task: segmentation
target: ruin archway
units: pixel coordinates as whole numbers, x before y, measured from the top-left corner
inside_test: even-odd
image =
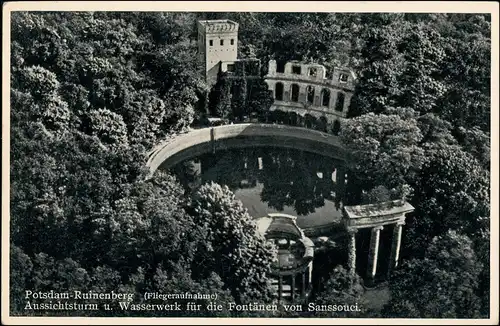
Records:
[[[343,93],[339,92],[337,98],[335,109],[337,111],[342,112],[344,108],[345,95]]]
[[[325,88],[326,89],[322,89],[321,94],[321,102],[322,106],[327,107],[330,105],[330,90]]]
[[[314,98],[315,92],[314,87],[310,86],[308,86],[306,90],[307,98],[307,103],[309,104],[313,104],[314,102]]]
[[[322,116],[317,120],[318,130],[323,132],[327,132],[327,128],[328,122],[327,118],[324,116]]]
[[[334,135],[338,135],[340,131],[340,126],[341,128],[339,120],[335,120],[333,123],[332,132]]]
[[[284,87],[283,83],[279,82],[277,82],[275,88],[275,99],[279,101],[283,101],[283,97]]]

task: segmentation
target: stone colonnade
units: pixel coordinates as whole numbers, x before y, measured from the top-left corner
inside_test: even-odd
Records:
[[[368,267],[366,272],[366,276],[369,281],[374,279],[377,273],[380,239],[380,232],[386,227],[393,227],[392,240],[388,273],[387,277],[389,277],[392,270],[398,266],[402,235],[403,226],[405,223],[406,214],[411,212],[415,209],[409,203],[402,201],[392,201],[375,204],[354,206],[344,206],[344,220],[348,233],[348,251],[349,257],[348,262],[351,275],[354,276],[356,272],[356,234],[358,229],[371,228],[370,243],[368,257]]]
[[[304,268],[288,272],[282,272],[277,275],[278,291],[278,301],[281,302],[284,297],[289,297],[293,301],[296,299],[298,294],[302,300],[307,297],[312,284],[312,275],[313,263],[311,260]],[[283,291],[284,285],[290,285],[290,293],[285,292]],[[300,291],[296,291],[297,281],[297,277],[300,283],[299,288]]]
[[[266,79],[270,91],[271,89],[276,105],[280,102],[308,104],[313,107],[321,108],[321,107],[329,109],[327,111],[346,113],[348,110],[352,96],[353,96],[352,92],[344,91],[327,84],[321,85],[309,83],[306,81],[298,81]],[[292,85],[297,85],[298,89],[298,101],[292,101]],[[344,98],[342,108],[341,110],[335,110],[339,98],[339,94],[342,94]],[[276,90],[276,86],[279,82],[283,87],[283,91],[281,95],[282,100],[278,99],[278,95]],[[310,87],[314,90],[314,95],[312,103],[308,102],[308,91]],[[325,92],[328,92],[330,98],[327,106],[323,106],[323,96],[325,96]]]
[[[380,233],[384,228],[384,226],[380,225],[371,228],[370,244],[368,258],[368,265],[366,277],[370,280],[373,280],[377,274],[378,261],[380,238]],[[404,220],[393,224],[393,232],[391,245],[391,249],[388,273],[387,277],[389,277],[392,270],[398,266],[402,235],[402,228],[405,223]],[[353,277],[356,270],[356,235],[359,228],[353,228],[348,230],[349,237],[348,238],[349,269]]]

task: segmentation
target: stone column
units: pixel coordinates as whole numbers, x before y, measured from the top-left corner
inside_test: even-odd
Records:
[[[376,274],[377,266],[378,255],[380,235],[380,231],[383,229],[383,226],[377,226],[371,229],[371,236],[368,261],[367,277],[372,280],[373,280]]]
[[[314,105],[317,107],[321,107],[321,91],[322,87],[320,86],[314,86],[315,94]]]
[[[309,264],[308,271],[309,269],[308,282],[309,285],[312,284],[312,274],[313,266],[313,262],[312,260]]]
[[[389,264],[388,273],[387,277],[389,278],[392,271],[393,270],[398,266],[400,249],[402,236],[402,228],[405,223],[404,221],[398,221],[394,226],[392,240],[390,259]]]
[[[295,281],[296,276],[297,275],[293,274],[290,276],[292,277],[291,290],[291,294],[292,302],[295,298],[295,283],[296,279]]]
[[[351,280],[354,280],[354,277],[356,273],[356,237],[357,229],[353,228],[354,229],[348,229],[348,261],[349,273],[351,277]]]
[[[291,100],[291,83],[287,82],[283,82],[283,91],[284,89],[283,96],[283,101],[288,102],[292,101]]]
[[[351,102],[351,98],[353,97],[353,94],[351,93],[345,93],[344,106],[343,112],[346,116]]]
[[[268,90],[271,91],[272,91],[272,94],[274,100],[275,98],[275,92],[276,82],[273,80],[265,80],[266,84],[267,82]]]
[[[329,111],[332,112],[336,112],[335,109],[335,107],[338,95],[338,92],[336,91],[331,90],[330,96]]]

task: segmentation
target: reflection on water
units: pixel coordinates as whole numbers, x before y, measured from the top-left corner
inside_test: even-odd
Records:
[[[250,214],[256,218],[265,216],[269,213],[280,212],[297,216],[298,227],[307,228],[338,222],[335,229],[322,235],[333,236],[335,245],[326,250],[316,247],[313,274],[315,288],[320,288],[336,265],[347,265],[347,237],[340,236],[346,234],[341,223],[342,205],[357,205],[361,203],[361,191],[366,185],[353,174],[347,171],[343,163],[327,157],[303,151],[271,147],[249,148],[219,151],[215,154],[206,154],[183,162],[170,169],[189,192],[205,182],[212,181],[228,186],[248,210]],[[372,229],[359,229],[356,235],[356,268],[359,275],[365,276],[367,272],[368,254]],[[388,266],[390,247],[392,236],[392,226],[386,226],[380,234],[379,259],[377,277],[385,278]]]
[[[326,224],[340,221],[343,189],[342,174],[346,175],[341,162],[315,154],[297,150],[274,148],[250,148],[219,151],[215,154],[206,154],[179,164],[171,170],[189,190],[208,181],[213,181],[228,186],[242,202],[252,216],[261,217],[273,212],[281,212],[297,216],[297,224],[303,228]]]

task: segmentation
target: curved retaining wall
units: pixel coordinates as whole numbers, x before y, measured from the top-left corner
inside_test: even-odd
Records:
[[[250,123],[246,124],[237,124],[206,128],[193,130],[187,133],[179,135],[165,143],[160,144],[149,153],[147,164],[151,175],[162,165],[169,168],[187,159],[203,154],[225,149],[251,147],[274,146],[282,148],[291,148],[311,152],[343,161],[348,159],[347,153],[344,149],[338,137],[333,135],[305,128],[282,125]]]

